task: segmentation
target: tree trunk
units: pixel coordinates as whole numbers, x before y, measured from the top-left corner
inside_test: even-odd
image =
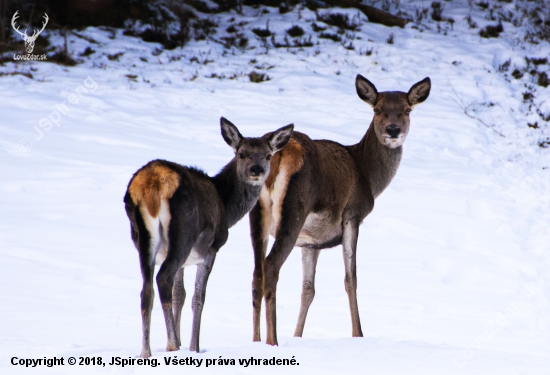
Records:
[[[382,24],[388,26],[397,26],[403,28],[408,21],[402,18],[383,11],[374,7],[362,4],[359,0],[325,0],[329,3],[337,6],[346,7],[352,7],[356,8],[364,13],[368,17],[370,22]]]

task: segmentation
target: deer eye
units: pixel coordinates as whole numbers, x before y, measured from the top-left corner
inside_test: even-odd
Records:
[[[245,154],[243,153],[239,153],[239,158],[241,159],[245,159]]]
[[[269,154],[266,156],[266,160],[270,160],[271,159],[271,155]]]
[[[377,115],[379,115],[381,113],[379,109],[374,109],[374,113]]]
[[[406,109],[405,112],[408,116],[411,112],[411,109]]]

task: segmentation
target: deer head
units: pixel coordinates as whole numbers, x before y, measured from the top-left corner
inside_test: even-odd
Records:
[[[287,144],[293,132],[294,125],[290,124],[275,131],[266,134],[260,138],[244,138],[234,124],[222,117],[220,121],[221,127],[222,135],[227,144],[232,147],[236,155],[236,166],[239,180],[252,185],[262,185],[269,174],[270,170],[270,160],[273,155]]]
[[[49,18],[45,12],[44,16],[45,22],[44,20],[42,28],[39,32],[36,28],[31,36],[26,35],[26,28],[24,32],[19,32],[19,26],[16,28],[15,24],[16,20],[19,16],[18,15],[18,11],[16,11],[12,18],[11,24],[13,28],[17,33],[21,35],[25,43],[25,48],[28,54],[32,53],[35,45],[35,42],[37,38],[45,28],[48,22]]]
[[[380,143],[389,148],[396,148],[402,145],[408,133],[410,122],[409,114],[413,110],[414,106],[423,102],[428,98],[431,87],[431,82],[429,77],[425,78],[411,87],[408,93],[398,91],[384,92],[379,93],[374,85],[361,75],[357,75],[356,80],[356,88],[358,96],[364,101],[373,107],[374,113],[373,124],[375,133]]]

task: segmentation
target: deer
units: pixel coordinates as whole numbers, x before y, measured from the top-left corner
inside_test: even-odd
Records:
[[[261,341],[260,328],[261,303],[265,300],[267,331],[266,345],[278,345],[276,322],[276,293],[280,269],[294,247],[301,247],[303,276],[300,310],[294,336],[302,337],[307,314],[315,294],[315,273],[320,250],[342,245],[345,270],[344,286],[348,296],[352,325],[352,337],[363,337],[360,321],[357,299],[356,254],[359,227],[363,220],[373,209],[375,200],[387,187],[397,172],[402,156],[402,146],[409,132],[410,114],[414,107],[427,99],[431,88],[429,76],[414,84],[407,93],[398,91],[378,92],[374,84],[361,75],[357,75],[355,83],[357,96],[373,108],[374,116],[365,134],[359,143],[347,146],[328,140],[313,140],[303,133],[294,132],[286,146],[271,159],[271,167],[257,204],[249,213],[250,232],[254,254],[254,266],[252,286],[253,316],[253,341]],[[268,256],[266,253],[270,234],[275,239]]]
[[[263,184],[270,171],[270,160],[289,140],[295,126],[291,124],[257,138],[245,138],[230,121],[222,117],[220,121],[221,132],[224,140],[235,151],[235,157],[216,175],[211,177],[199,169],[164,160],[153,160],[138,170],[130,180],[124,197],[125,209],[130,222],[132,240],[138,252],[143,282],[141,293],[141,309],[143,334],[141,358],[151,357],[150,340],[151,314],[154,296],[153,281],[155,265],[160,265],[156,279],[167,330],[167,351],[176,351],[181,347],[180,334],[181,314],[186,295],[183,283],[184,268],[193,265],[198,266],[192,303],[193,317],[192,332],[189,350],[199,352],[199,333],[207,283],[217,252],[228,240],[228,230],[252,209],[260,195]]]
[[[26,28],[24,32],[19,32],[20,25],[16,28],[15,24],[18,17],[18,11],[16,11],[13,16],[11,22],[12,27],[17,33],[21,35],[25,43],[25,48],[28,54],[30,54],[33,52],[36,40],[45,28],[49,20],[48,16],[45,12],[43,17],[45,20],[42,26],[42,28],[39,32],[36,28],[31,36],[27,35]]]

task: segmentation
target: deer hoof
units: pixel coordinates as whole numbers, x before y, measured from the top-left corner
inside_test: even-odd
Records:
[[[170,342],[167,346],[166,352],[167,350],[167,352],[174,351],[178,351],[180,349],[177,345],[172,343],[171,345]]]
[[[142,358],[147,358],[151,357],[151,350],[149,349],[142,349],[140,356]]]

